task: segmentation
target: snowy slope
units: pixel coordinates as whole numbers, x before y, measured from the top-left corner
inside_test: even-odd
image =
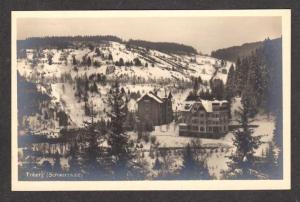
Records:
[[[23,59],[18,59],[17,66],[19,74],[31,81],[40,84],[40,90],[45,92],[50,86],[50,90],[47,92],[53,99],[69,116],[73,124],[77,126],[82,126],[83,122],[88,118],[84,114],[84,102],[78,102],[75,96],[75,78],[99,74],[106,75],[107,80],[111,80],[116,76],[124,80],[121,86],[128,92],[128,90],[142,94],[150,91],[157,90],[159,96],[162,97],[171,92],[173,96],[173,110],[176,111],[181,108],[183,103],[189,92],[192,84],[191,77],[201,77],[203,81],[209,81],[217,71],[216,67],[221,61],[211,57],[199,55],[183,55],[169,54],[154,50],[147,50],[143,48],[133,49],[126,48],[125,44],[114,42],[109,42],[109,44],[96,46],[101,51],[101,56],[97,56],[96,52],[84,47],[73,49],[44,49],[40,50],[30,49],[26,50],[27,57]],[[93,104],[97,114],[96,119],[106,118],[106,114],[104,109],[109,109],[107,102],[107,94],[110,88],[109,83],[105,86],[97,84],[100,94],[89,94],[88,104]],[[227,78],[227,74],[222,74],[221,69],[228,69],[232,63],[227,62],[225,67],[219,69],[214,78],[221,78],[225,83]],[[100,63],[100,67],[96,67],[92,65],[88,67],[86,64],[82,64],[84,58],[91,57],[92,63],[96,61]],[[128,106],[130,111],[137,111],[137,105],[135,100],[130,100]],[[116,66],[113,64],[123,58],[124,63],[129,62],[134,64],[131,66]],[[137,57],[141,62],[142,66],[135,66],[134,61]],[[191,85],[182,89],[178,89],[182,82]],[[63,79],[68,74],[72,80],[68,82]],[[50,66],[48,59],[49,55],[52,56],[52,63]],[[73,65],[73,56],[76,60],[78,65]],[[210,88],[203,85],[199,88]],[[114,66],[114,70],[109,72],[112,66]],[[109,55],[113,57],[109,61]]]
[[[110,45],[106,47],[98,47],[105,58],[98,57],[95,52],[87,48],[58,50],[54,49],[47,49],[41,50],[42,54],[38,54],[36,50],[33,49],[27,50],[27,59],[18,60],[18,69],[22,75],[28,76],[33,73],[40,74],[48,78],[59,77],[64,73],[71,73],[73,77],[86,73],[89,75],[95,73],[105,73],[107,66],[110,66],[121,58],[122,58],[124,62],[132,62],[136,57],[140,60],[143,66],[116,67],[115,73],[110,76],[119,75],[125,75],[131,77],[136,76],[147,80],[150,79],[170,79],[175,81],[178,80],[190,80],[191,76],[201,76],[202,80],[210,80],[215,70],[214,65],[220,63],[219,60],[211,57],[198,55],[191,56],[175,55],[168,54],[153,50],[146,51],[138,50],[126,49],[125,45],[115,42],[110,42]],[[74,55],[78,63],[82,62],[84,56],[90,57],[93,61],[97,61],[101,63],[101,68],[89,67],[80,67],[78,73],[73,71],[72,56]],[[227,74],[222,74],[220,68],[215,78],[220,78],[226,83]],[[49,66],[47,57],[50,53],[53,57],[52,58],[53,64]],[[33,67],[33,60],[34,54],[37,61],[37,65]],[[113,61],[108,61],[108,56],[110,53],[113,57]],[[227,62],[226,66],[222,69],[229,69],[231,63]],[[145,66],[147,62],[148,67]]]

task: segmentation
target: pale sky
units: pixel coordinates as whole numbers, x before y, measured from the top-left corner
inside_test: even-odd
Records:
[[[190,45],[203,53],[209,53],[213,50],[238,45],[249,42],[261,41],[268,37],[272,39],[281,36],[281,17],[171,17],[165,18],[161,17],[145,18],[115,18],[74,18],[70,19],[64,18],[23,18],[17,20],[17,39],[24,39],[29,37],[48,36],[63,36],[86,35],[115,35],[125,40],[134,39],[146,40],[156,42],[175,42]]]

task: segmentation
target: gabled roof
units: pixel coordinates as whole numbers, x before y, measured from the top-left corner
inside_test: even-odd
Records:
[[[212,103],[211,101],[207,100],[201,100],[201,102],[203,106],[207,113],[208,112],[213,112]]]
[[[190,111],[195,103],[197,102],[195,101],[187,101],[185,102],[184,102],[182,111]]]
[[[163,103],[163,100],[154,94],[155,93],[150,92],[148,93],[146,93],[141,96],[137,101],[138,102],[142,100],[145,96],[147,96],[153,99],[157,102],[159,103]]]
[[[202,100],[198,101],[186,101],[182,110],[180,111],[191,111],[193,109],[200,109],[199,105],[202,105],[206,112],[213,112],[213,106],[211,105],[216,104],[221,105],[225,103],[228,103],[228,101],[224,100],[218,101],[220,100],[212,100],[214,101],[206,100]]]

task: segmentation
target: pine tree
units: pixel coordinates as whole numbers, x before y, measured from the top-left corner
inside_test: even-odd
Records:
[[[191,144],[188,144],[185,149],[184,155],[183,158],[183,162],[182,167],[180,171],[180,175],[181,179],[189,179],[193,180],[198,179],[204,179],[206,180],[211,178],[205,160],[199,158],[197,151],[196,153],[197,148],[192,149],[190,145]],[[194,146],[199,147],[201,143],[199,142],[192,142],[193,147]]]
[[[196,96],[198,92],[199,88],[199,83],[198,78],[194,78],[193,91],[194,95]]]
[[[234,141],[233,143],[236,148],[236,153],[230,157],[231,161],[228,165],[229,169],[226,173],[225,178],[242,179],[250,179],[263,177],[258,172],[255,164],[254,153],[257,148],[261,145],[261,136],[253,136],[253,128],[249,125],[252,121],[249,120],[249,101],[245,100],[242,107],[238,113],[239,117],[238,123],[240,124],[240,128],[233,132],[234,136]]]
[[[90,88],[90,91],[93,93],[98,93],[98,88],[96,82],[93,82],[93,84]]]
[[[111,126],[109,132],[108,144],[110,145],[110,149],[109,154],[112,158],[112,168],[113,174],[115,179],[123,180],[132,177],[133,170],[135,166],[132,161],[135,156],[133,149],[129,143],[129,137],[125,132],[123,128],[123,124],[125,120],[126,116],[126,108],[124,108],[124,102],[122,98],[122,94],[119,87],[119,83],[117,78],[111,89],[111,93],[109,96],[109,102],[112,108],[110,113],[108,114],[111,120]]]
[[[86,100],[84,106],[84,111],[86,116],[90,116],[90,108]]]
[[[162,164],[159,160],[157,155],[153,168],[155,170],[161,170],[162,166]]]
[[[226,84],[226,99],[229,101],[234,97],[235,93],[235,78],[236,80],[235,76],[235,72],[234,67],[235,66],[231,65],[229,70]]]
[[[65,92],[65,86],[66,85],[62,84],[62,90],[64,94]]]
[[[262,168],[262,172],[263,172],[271,178],[271,179],[278,178],[279,171],[279,167],[277,155],[275,153],[275,149],[274,144],[273,142],[269,142],[268,145],[268,147],[266,151],[264,162]]]
[[[254,117],[254,116],[258,111],[257,101],[255,95],[256,97],[256,93],[254,88],[248,82],[242,92],[241,97],[242,95],[241,101],[243,105],[247,105],[248,107],[248,109],[247,109],[250,117]]]
[[[196,162],[193,157],[190,145],[188,144],[185,149],[185,152],[183,158],[183,164],[181,169],[180,174],[181,175],[183,179],[191,179],[195,178],[196,172]]]
[[[54,172],[58,172],[58,173],[62,171],[60,160],[60,155],[57,151],[54,156],[54,161],[53,170]]]
[[[59,111],[57,114],[57,116],[59,120],[59,126],[67,126],[68,124],[68,118],[67,114],[63,111]]]
[[[52,171],[52,167],[51,163],[47,160],[42,163],[42,167],[43,171],[50,172]]]
[[[138,59],[140,58],[134,58],[134,60],[133,61],[135,66],[142,66],[142,64],[140,60]]]
[[[90,56],[89,58],[88,56],[87,61],[87,66],[90,67],[92,63]]]
[[[100,49],[97,47],[95,50],[96,55],[99,56],[101,55]]]
[[[86,79],[84,83],[84,98],[87,99],[88,97],[89,85],[89,81]],[[87,101],[86,99],[85,101]]]
[[[73,56],[72,54],[72,62],[74,66],[77,65],[77,61],[74,54]]]
[[[199,84],[202,84],[203,82],[201,76],[199,76],[198,79]]]
[[[278,40],[277,43],[273,42],[269,39],[266,39],[263,44],[262,50],[263,54],[263,59],[266,66],[265,73],[268,76],[266,84],[267,84],[265,97],[267,102],[266,106],[268,111],[271,112],[275,112],[275,114],[278,109],[282,108],[282,53],[282,39]]]
[[[86,175],[87,179],[98,179],[104,176],[105,168],[103,164],[102,167],[98,161],[99,156],[100,158],[100,153],[99,142],[100,140],[100,143],[104,141],[104,137],[102,136],[105,134],[101,134],[99,129],[96,126],[94,119],[95,114],[93,108],[93,103],[92,103],[90,115],[91,120],[90,121],[90,122],[86,121],[84,122],[85,126],[83,132],[85,141],[88,143],[88,147],[86,149],[84,161],[84,168]]]
[[[250,115],[253,116],[256,114],[261,104],[262,97],[260,96],[263,94],[262,89],[262,81],[260,68],[261,64],[260,64],[257,51],[254,54],[254,51],[248,59],[249,67],[247,74],[247,77],[243,87],[242,94],[242,100],[246,98],[249,102],[249,107]]]
[[[52,62],[53,55],[52,54],[48,54],[47,58],[48,56],[48,64],[51,65],[52,65],[53,61]]]
[[[120,58],[119,61],[119,65],[117,66],[124,66],[124,62],[123,58]]]
[[[80,157],[78,145],[77,143],[77,139],[76,141],[75,139],[74,144],[71,145],[71,147],[69,155],[70,157],[68,162],[70,167],[69,168],[69,172],[74,173],[80,172],[81,170],[81,166],[79,160],[79,155]]]
[[[243,58],[242,60],[239,58],[238,57],[236,64],[236,89],[235,89],[237,94],[240,95],[241,95],[242,90],[246,72],[247,70],[244,66],[246,65],[244,64],[246,59]]]
[[[214,98],[220,100],[224,99],[225,95],[225,89],[223,81],[220,79],[215,79],[211,81],[211,93],[213,97]]]
[[[110,53],[108,57],[108,60],[113,60],[112,54]]]

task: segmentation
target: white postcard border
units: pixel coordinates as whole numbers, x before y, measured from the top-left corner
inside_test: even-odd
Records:
[[[11,73],[11,127],[12,132],[11,141],[11,184],[12,191],[58,191],[71,190],[75,191],[100,190],[181,190],[270,190],[268,189],[282,190],[291,189],[291,113],[290,109],[291,105],[291,9],[270,9],[268,10],[200,10],[186,11],[182,10],[172,11],[167,11],[163,10],[157,11],[61,11],[11,11],[11,60],[12,64]],[[282,40],[283,62],[283,68],[282,72],[283,82],[283,152],[284,156],[283,165],[283,180],[206,180],[178,181],[174,180],[164,181],[68,181],[18,181],[18,170],[17,129],[17,65],[16,60],[17,18],[79,18],[86,18],[105,17],[109,18],[118,17],[151,17],[155,16],[160,17],[224,17],[245,16],[249,17],[254,16],[278,16],[282,18]]]

